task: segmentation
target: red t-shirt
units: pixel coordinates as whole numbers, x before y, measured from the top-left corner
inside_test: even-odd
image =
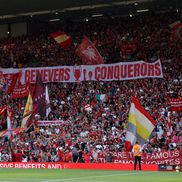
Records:
[[[83,156],[85,163],[90,163],[90,158],[91,154],[89,153],[84,153]]]
[[[16,162],[22,162],[22,153],[19,153],[19,152],[15,154]]]

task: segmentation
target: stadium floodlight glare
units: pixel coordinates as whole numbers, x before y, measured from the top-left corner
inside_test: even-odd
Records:
[[[148,9],[142,9],[135,11],[139,13],[142,12],[148,12],[150,10]]]
[[[102,17],[104,15],[102,14],[96,14],[92,15],[92,17]]]
[[[55,22],[60,21],[59,17],[58,19],[50,19],[49,21],[51,22]]]

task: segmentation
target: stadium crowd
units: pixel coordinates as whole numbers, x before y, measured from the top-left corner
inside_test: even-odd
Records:
[[[41,120],[59,120],[64,121],[58,126],[36,126],[32,127],[26,132],[20,133],[14,136],[11,153],[9,150],[7,138],[3,137],[0,141],[0,161],[16,161],[31,162],[36,161],[41,162],[50,161],[55,162],[59,161],[70,162],[98,162],[98,157],[99,153],[103,153],[108,160],[108,155],[115,151],[126,151],[124,146],[128,114],[131,97],[135,96],[140,99],[140,102],[157,122],[155,129],[151,137],[143,147],[143,151],[147,153],[164,150],[173,150],[181,148],[182,144],[182,112],[170,111],[169,98],[173,98],[182,97],[182,92],[181,85],[182,81],[181,68],[182,57],[181,52],[182,48],[181,39],[172,36],[168,25],[178,18],[176,14],[172,15],[159,15],[161,16],[150,15],[146,18],[138,17],[94,20],[87,22],[75,23],[65,26],[65,32],[72,36],[74,40],[72,46],[67,50],[62,50],[56,42],[49,36],[51,30],[41,31],[39,34],[6,39],[0,42],[0,58],[2,67],[21,67],[40,66],[75,65],[81,64],[81,60],[74,53],[75,47],[80,43],[84,33],[90,38],[104,58],[105,63],[142,60],[150,62],[160,58],[162,63],[164,78],[160,79],[145,79],[126,81],[119,81],[105,82],[101,81],[95,82],[65,83],[48,83],[52,111],[47,118],[38,118]],[[8,103],[14,112],[13,127],[20,127],[25,106],[26,98],[22,99],[12,99],[1,91],[0,106]],[[95,99],[96,94],[107,94],[107,100],[103,102]],[[129,45],[133,48],[131,52],[124,51],[122,45],[126,46]],[[84,105],[92,103],[93,107],[90,111],[85,110]],[[11,44],[10,48],[6,47]]]

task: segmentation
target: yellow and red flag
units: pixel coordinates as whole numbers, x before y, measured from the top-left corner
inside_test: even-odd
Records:
[[[68,49],[68,48],[71,44],[72,43],[72,39],[70,35],[69,37],[65,32],[59,31],[52,33],[51,36],[59,45],[60,43],[60,46],[64,49]]]

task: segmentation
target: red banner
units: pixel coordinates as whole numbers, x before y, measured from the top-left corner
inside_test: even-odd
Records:
[[[38,163],[33,162],[35,163],[26,162],[28,163],[20,162],[0,162],[0,168],[27,168],[27,169],[31,168],[35,168],[52,169],[77,169],[102,170],[133,170],[133,165],[129,164],[122,164],[124,165],[111,163],[110,164],[106,164],[100,163],[102,164],[90,163],[52,163],[48,162],[42,163],[36,162]],[[158,166],[156,165],[142,165],[142,170],[145,171],[156,171],[158,170]]]
[[[17,84],[16,84],[14,89],[11,95],[12,98],[22,98],[28,96],[29,91],[28,90],[28,84],[21,84],[21,82]]]
[[[175,98],[171,98],[170,97],[169,102],[171,106],[171,110],[174,111],[182,111],[182,96],[181,98],[173,99]]]
[[[182,155],[180,155],[182,152],[182,150],[175,150],[173,151],[169,151],[157,152],[150,154],[143,154],[142,159],[142,163],[145,164],[155,164],[159,165],[160,164],[177,165],[181,165],[182,163]],[[134,158],[132,153],[128,152],[115,152],[113,153],[112,154],[113,158],[113,162],[116,163],[129,164],[133,164],[134,162]],[[98,157],[98,162],[104,163],[106,162],[104,153],[103,155],[101,152]]]

